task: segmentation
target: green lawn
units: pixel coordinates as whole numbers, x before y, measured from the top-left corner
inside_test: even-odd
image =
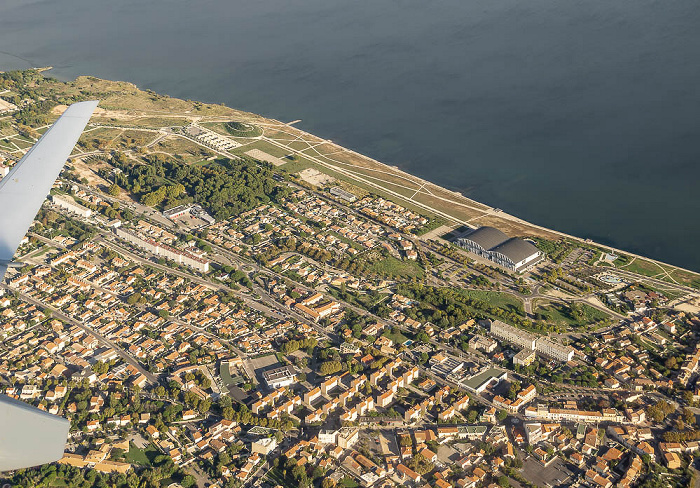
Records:
[[[535,312],[542,315],[546,321],[560,326],[571,327],[586,327],[604,320],[610,316],[601,311],[586,304],[580,304],[578,305],[582,313],[582,317],[577,318],[572,315],[571,310],[568,306],[560,304],[550,304],[536,307]]]
[[[695,273],[687,272],[682,270],[676,269],[670,275],[679,283],[686,286],[689,286],[700,289],[700,275]]]
[[[229,125],[227,122],[207,122],[200,125],[216,132],[228,136],[247,138],[252,138],[262,136],[262,130],[258,127],[252,124],[246,124],[251,127],[250,130],[238,130]]]
[[[247,145],[237,148],[230,152],[237,154],[242,154],[253,149],[258,149],[270,155],[278,158],[282,158],[292,152],[291,150],[284,149],[270,143],[266,141],[259,140]]]
[[[654,276],[659,274],[663,272],[663,269],[658,265],[652,262],[647,261],[639,259],[636,259],[627,266],[620,266],[620,268],[625,270],[645,276]]]
[[[131,441],[129,452],[124,454],[124,458],[125,462],[146,466],[150,466],[155,458],[161,454],[153,444],[149,444],[144,450],[137,447]]]
[[[347,476],[346,476],[340,480],[340,486],[347,488],[355,488],[359,486],[353,479]]]
[[[695,273],[687,272],[667,265],[663,265],[642,259],[636,258],[628,265],[619,265],[623,262],[619,259],[614,262],[618,268],[632,272],[643,276],[656,277],[661,280],[671,283],[677,282],[682,285],[700,288],[700,275]],[[663,271],[667,271],[673,279],[663,274]]]
[[[493,306],[508,309],[514,309],[524,314],[523,304],[521,300],[507,293],[491,291],[473,290],[462,290],[462,293],[472,298],[484,301]]]
[[[55,250],[55,248],[48,246],[45,245],[32,254],[30,257],[36,257],[41,256],[47,253],[52,250]]]
[[[404,260],[400,260],[392,256],[388,256],[371,264],[370,269],[375,272],[397,278],[409,278],[416,277],[423,278],[424,274],[424,271],[416,261]]]
[[[392,333],[391,330],[386,330],[382,335],[390,339],[396,343],[397,344],[402,344],[408,340],[408,338],[399,331],[395,334]]]
[[[293,160],[284,158],[284,160],[288,162],[278,167],[289,174],[294,174],[298,173],[303,170],[309,168],[314,168],[318,170],[323,169],[318,165],[313,163],[307,159],[296,155],[296,159]]]

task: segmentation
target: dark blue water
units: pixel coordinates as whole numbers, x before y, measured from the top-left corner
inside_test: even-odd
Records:
[[[127,81],[174,96],[225,104],[283,120],[304,119],[299,127],[541,225],[613,245],[699,271],[700,206],[700,3],[695,0],[487,0],[403,1],[385,0],[334,2],[315,0],[291,1],[73,0],[4,0],[0,6],[0,69],[53,65],[53,75],[66,80],[82,74]]]

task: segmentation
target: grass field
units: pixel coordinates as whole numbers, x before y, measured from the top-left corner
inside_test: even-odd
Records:
[[[49,252],[50,251],[57,249],[56,248],[49,246],[45,245],[33,253],[30,257],[35,258],[43,255]]]
[[[298,173],[303,170],[309,168],[313,168],[318,169],[319,167],[307,159],[303,158],[297,156],[295,160],[284,159],[288,162],[279,167],[289,174],[294,174]]]
[[[570,308],[566,305],[550,303],[546,305],[540,305],[535,308],[534,312],[542,315],[547,322],[566,327],[588,327],[604,320],[610,317],[610,316],[601,311],[586,304],[579,304],[582,315],[581,319],[576,319],[571,313]]]
[[[34,142],[29,142],[19,137],[14,137],[16,138],[11,139],[14,144],[21,149],[26,149],[32,146]]]
[[[189,124],[189,119],[182,117],[141,117],[143,118],[134,119],[129,121],[130,125],[146,127],[147,128],[178,127],[182,127]]]
[[[9,142],[5,142],[4,140],[0,140],[0,149],[6,150],[9,151],[15,151],[17,148]]]
[[[399,331],[395,334],[392,333],[391,330],[387,330],[381,335],[388,338],[395,342],[397,344],[402,344],[408,340],[408,338]]]
[[[132,443],[130,443],[130,448],[129,452],[124,454],[124,458],[125,462],[146,466],[151,466],[155,458],[161,454],[151,443],[144,450],[137,447]]]
[[[302,151],[309,148],[309,144],[303,141],[294,141],[288,144],[289,147],[298,151]]]
[[[262,136],[262,131],[259,127],[253,126],[252,130],[236,130],[229,126],[227,122],[207,122],[200,124],[204,127],[223,135],[244,138],[254,138]]]
[[[506,309],[516,310],[524,314],[524,309],[522,301],[512,295],[506,293],[498,292],[475,290],[464,290],[461,292],[472,298],[484,301],[490,304],[490,305]]]
[[[626,256],[617,259],[614,263],[617,268],[635,273],[643,276],[654,277],[660,280],[696,288],[700,288],[700,275],[682,270],[669,265],[660,264],[640,258],[633,258]]]
[[[211,157],[216,155],[214,152],[191,141],[180,137],[170,136],[151,147],[151,151],[156,152],[165,152],[173,155],[186,163],[191,163],[201,161],[202,159]]]
[[[409,278],[416,277],[423,278],[424,274],[424,270],[414,261],[402,260],[390,256],[373,263],[370,267],[371,270],[375,272],[397,278]]]
[[[636,259],[629,264],[625,266],[620,266],[620,269],[622,269],[642,275],[647,276],[655,276],[664,271],[660,266],[652,262],[647,261],[639,259]]]
[[[247,144],[243,147],[237,148],[232,151],[232,153],[237,154],[242,154],[253,149],[258,149],[272,156],[279,158],[283,158],[287,155],[292,152],[282,148],[281,148],[266,141],[260,140]]]
[[[678,283],[700,289],[700,276],[689,272],[677,269],[670,274]]]

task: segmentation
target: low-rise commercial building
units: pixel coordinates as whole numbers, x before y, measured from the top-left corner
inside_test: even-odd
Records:
[[[479,394],[486,390],[489,386],[498,384],[501,381],[507,379],[507,371],[492,367],[484,371],[473,376],[464,382],[463,381],[463,386],[469,390]]]
[[[290,385],[296,382],[296,372],[293,367],[290,365],[266,371],[263,374],[263,378],[269,387],[275,389]]]

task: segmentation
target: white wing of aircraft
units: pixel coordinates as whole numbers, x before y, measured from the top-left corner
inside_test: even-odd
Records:
[[[0,182],[0,282],[9,267],[13,265],[13,256],[83,131],[99,101],[89,101],[72,104],[66,111]],[[67,419],[52,415],[4,395],[0,395],[0,471],[4,471],[35,466],[55,461],[62,458],[70,425]]]

